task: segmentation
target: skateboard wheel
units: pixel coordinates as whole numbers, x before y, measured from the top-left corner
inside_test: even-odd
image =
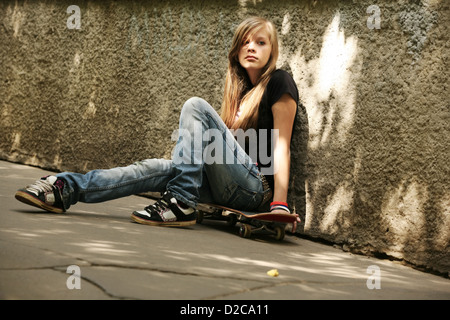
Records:
[[[235,226],[237,222],[237,218],[235,214],[231,214],[229,215],[228,216],[227,225],[231,227],[234,227]]]
[[[251,235],[251,228],[250,226],[246,224],[242,224],[240,227],[239,231],[239,235],[244,238],[249,238]]]
[[[201,224],[203,220],[204,216],[204,215],[203,211],[199,211],[201,210],[197,211],[197,215],[196,222],[199,224]]]
[[[275,239],[280,241],[284,239],[285,235],[285,229],[281,227],[277,227],[273,230],[276,232],[275,237]]]

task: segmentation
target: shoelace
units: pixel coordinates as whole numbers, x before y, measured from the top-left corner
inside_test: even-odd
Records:
[[[27,190],[31,192],[39,193],[40,192],[46,192],[53,191],[53,186],[46,180],[37,180],[36,182],[28,186],[27,185]]]
[[[167,210],[169,206],[163,199],[159,199],[157,202],[144,208],[147,212],[152,213],[161,213]]]

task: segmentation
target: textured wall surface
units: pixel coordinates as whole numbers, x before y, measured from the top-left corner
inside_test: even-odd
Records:
[[[442,272],[450,271],[449,231],[450,227],[450,205],[449,170],[450,138],[449,50],[450,2],[442,0],[384,1],[281,1],[274,0],[205,1],[1,1],[0,9],[0,158],[60,171],[81,171],[125,165],[138,160],[155,157],[169,158],[174,144],[171,136],[178,123],[178,116],[184,101],[193,96],[204,97],[219,111],[222,96],[227,53],[234,29],[241,20],[250,15],[260,15],[272,20],[279,30],[281,51],[279,66],[292,74],[298,85],[302,104],[293,150],[292,179],[290,202],[304,220],[299,232],[341,244],[351,251],[370,254],[383,254]],[[80,15],[70,7],[78,5]]]

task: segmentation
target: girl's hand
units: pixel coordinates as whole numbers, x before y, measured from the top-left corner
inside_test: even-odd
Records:
[[[295,221],[292,223],[293,225],[291,232],[294,234],[297,228],[298,223],[302,222],[298,214],[294,214],[295,217],[296,215],[296,221]],[[287,211],[279,209],[269,211],[272,213],[285,214],[287,213]]]

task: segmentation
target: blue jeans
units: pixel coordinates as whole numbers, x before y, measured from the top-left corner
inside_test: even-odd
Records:
[[[159,192],[170,191],[176,199],[194,208],[199,203],[206,203],[210,202],[242,210],[255,210],[260,206],[264,196],[262,177],[257,167],[238,143],[215,110],[205,100],[198,98],[191,98],[184,104],[180,116],[178,139],[171,160],[161,159],[149,159],[137,162],[129,166],[103,170],[94,170],[85,174],[66,172],[56,175],[65,180],[66,184],[63,193],[63,201],[66,209],[79,201],[87,203],[95,203],[146,192]]]

